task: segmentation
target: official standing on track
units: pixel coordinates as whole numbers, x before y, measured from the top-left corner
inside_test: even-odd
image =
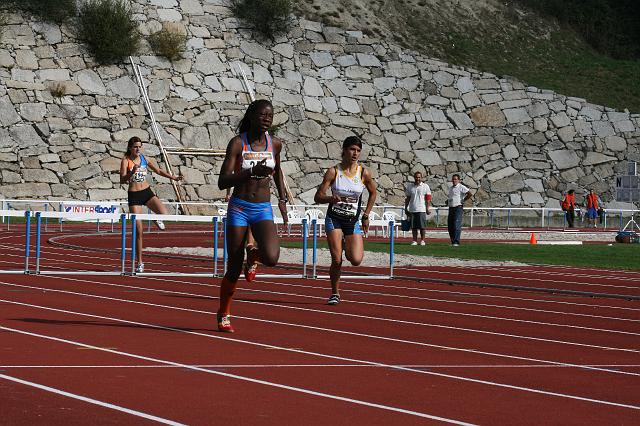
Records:
[[[575,212],[575,206],[576,208],[575,199],[575,191],[571,188],[565,195],[560,203],[562,209],[565,213],[565,217],[567,222],[568,228],[574,228]]]
[[[448,205],[449,209],[448,214],[448,230],[452,246],[456,247],[459,246],[462,228],[464,208],[463,208],[464,202],[471,198],[472,194],[469,189],[460,182],[460,177],[457,173],[452,176],[452,186],[449,190],[448,199]]]
[[[130,212],[136,214],[143,213],[143,206],[147,207],[156,214],[167,214],[168,212],[166,208],[159,198],[153,193],[147,180],[148,169],[171,180],[179,181],[183,179],[182,175],[175,176],[159,168],[152,159],[148,159],[141,153],[142,145],[142,140],[138,137],[134,136],[128,141],[127,150],[121,162],[120,171],[120,180],[121,184],[128,183],[128,203]],[[143,240],[143,230],[142,221],[136,220],[136,255],[137,261],[136,272],[140,273],[144,272],[144,263],[142,262]],[[164,230],[165,226],[163,222],[159,220],[155,222],[159,229]]]
[[[600,207],[598,197],[592,188],[587,195],[586,198],[587,216],[590,227],[597,228],[596,220],[598,219],[599,215],[598,211]]]
[[[424,246],[426,244],[425,239],[425,235],[427,223],[427,216],[430,212],[431,191],[429,185],[422,181],[423,177],[421,172],[418,171],[414,173],[414,183],[410,183],[405,190],[405,211],[407,212],[411,225],[413,240],[411,245],[417,245],[417,235],[419,229],[421,238],[420,245]]]
[[[364,253],[363,232],[368,232],[369,224],[369,215],[377,197],[377,190],[370,171],[358,163],[362,148],[362,142],[358,137],[352,136],[346,138],[343,143],[342,160],[340,164],[326,171],[323,180],[314,197],[315,203],[329,203],[325,223],[327,238],[331,256],[330,277],[332,289],[332,293],[328,301],[329,306],[340,303],[339,284],[341,273],[343,244],[346,258],[355,266],[359,266],[362,261]],[[362,194],[365,187],[368,191],[369,196],[364,213],[360,217]],[[332,195],[325,194],[330,186]]]
[[[227,208],[227,227],[226,232],[228,256],[228,266],[220,288],[220,304],[217,314],[218,329],[223,332],[234,332],[230,319],[231,303],[243,265],[245,246],[249,228],[259,248],[248,252],[248,264],[260,262],[267,266],[276,266],[279,256],[280,248],[270,200],[270,179],[273,174],[279,197],[278,205],[286,227],[287,215],[284,176],[280,167],[280,155],[282,148],[282,140],[269,135],[268,131],[273,121],[273,105],[267,100],[256,100],[250,104],[238,126],[239,135],[232,138],[227,147],[218,182],[219,189],[234,188]]]

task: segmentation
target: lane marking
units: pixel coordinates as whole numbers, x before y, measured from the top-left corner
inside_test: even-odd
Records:
[[[4,374],[0,374],[0,378],[9,381],[32,387],[52,393],[60,395],[85,402],[132,415],[138,417],[164,424],[175,426],[184,426],[184,424],[131,409],[83,396],[40,384],[32,382]]]
[[[263,369],[276,368],[390,368],[386,366],[354,364],[187,364],[195,367],[206,368],[242,368],[255,369],[259,368]],[[576,368],[575,366],[569,365],[545,365],[535,364],[501,365],[479,365],[471,364],[467,365],[427,364],[388,364],[394,368],[398,367],[407,368],[429,368],[446,369],[450,368],[471,369],[511,369],[540,368]],[[0,365],[0,368],[29,369],[108,369],[129,368],[133,369],[140,368],[183,368],[170,365],[153,365],[145,364],[143,365]],[[589,365],[578,365],[578,367],[600,367],[623,368],[640,368],[640,364],[599,364],[593,364]]]
[[[396,370],[411,372],[462,381],[533,393],[607,405],[640,410],[640,406],[631,405],[577,396],[500,383],[436,372],[395,366],[383,363],[369,361],[314,352],[287,348],[252,341],[212,335],[170,327],[139,322],[70,311],[17,302],[8,302],[14,304],[44,310],[102,319],[117,322],[131,324],[204,337],[212,339],[243,344],[265,348],[279,348],[284,351],[330,359],[384,367]],[[129,354],[131,357],[181,366],[189,369],[187,365],[168,361],[164,361],[137,355]],[[36,334],[20,330],[0,326],[0,329],[31,335]],[[41,336],[47,339],[66,342],[62,339],[48,336]],[[228,373],[217,372],[209,370],[201,370],[214,374],[226,375]],[[103,351],[113,353],[122,353],[119,351],[103,349]],[[76,342],[69,342],[73,344],[83,344]],[[251,381],[256,379],[246,378]]]
[[[154,362],[225,377],[296,392],[340,401],[409,415],[441,421],[448,423],[468,426],[473,424],[456,420],[428,414],[386,405],[379,404],[330,394],[268,381],[224,372],[197,367],[177,362],[139,355],[116,350],[101,348],[80,342],[26,331],[7,327],[0,326],[0,329],[16,333],[67,344],[82,346],[122,356]]]
[[[468,294],[476,295],[476,297],[491,297],[509,299],[518,300],[533,301],[539,303],[555,303],[582,306],[593,307],[593,305],[581,304],[573,302],[540,300],[523,298],[514,298],[505,296],[491,295],[488,296],[477,293],[468,293],[464,292],[456,294]],[[629,310],[635,311],[640,309],[621,307],[602,305],[595,305],[595,306],[603,308]],[[634,321],[636,320],[609,317],[602,317],[608,319],[624,321]],[[548,311],[551,313],[555,313],[567,315],[586,315],[584,314],[567,313]],[[95,256],[83,256],[74,254],[73,257],[96,259]],[[360,285],[377,286],[381,286],[380,284],[368,283],[356,283]],[[66,249],[64,248],[60,250],[79,251],[86,253],[86,251],[71,249]],[[509,307],[503,306],[506,309],[527,309],[525,308]],[[108,265],[91,263],[91,265],[105,267]],[[60,262],[69,263],[73,263],[72,261],[64,260],[59,260]],[[405,289],[407,287],[391,286],[390,287]],[[419,289],[426,291],[433,291],[438,292],[438,290]],[[200,269],[207,270],[210,268],[200,268],[195,266]],[[106,258],[97,257],[99,259],[106,260]],[[457,302],[450,302],[453,303],[464,303],[459,301]],[[151,264],[157,264],[154,262],[147,262]],[[152,279],[152,277],[144,277],[148,279]],[[277,284],[288,285],[281,283],[275,283]],[[172,281],[176,283],[180,281]],[[114,258],[113,260],[119,260]],[[63,269],[62,267],[57,269]],[[442,273],[446,273],[443,270]],[[554,280],[549,282],[555,282]],[[317,286],[312,288],[318,288]],[[414,289],[418,291],[418,288]],[[501,306],[500,304],[495,306]],[[1,263],[7,263],[5,262],[0,262]]]
[[[307,325],[282,322],[249,317],[235,316],[235,318],[308,329],[382,340],[441,349],[457,351],[519,360],[566,365],[577,365],[575,364],[544,360],[526,357],[488,352],[471,349],[459,348],[380,336],[311,326]],[[278,307],[286,309],[299,310],[325,314],[387,321],[397,323],[402,323],[440,328],[450,328],[460,331],[466,331],[465,329],[404,321],[327,311],[323,311],[297,307],[285,306],[263,302],[244,301],[240,299],[236,302]],[[64,290],[48,289],[47,291],[121,302],[174,310],[209,315],[213,315],[206,311],[125,299],[81,293]],[[477,331],[480,333],[505,337],[547,341],[542,339],[490,332]],[[617,374],[631,375],[635,376],[640,374],[613,370],[583,367],[584,369]],[[150,290],[165,293],[195,296],[214,300],[212,296],[182,292]],[[590,347],[592,346],[577,343],[558,341],[568,345],[585,346]],[[1,302],[30,306],[31,305],[0,299]],[[618,350],[614,348],[596,346],[595,349]],[[9,286],[30,287],[16,284],[4,284]],[[634,351],[626,349],[618,349],[622,351]],[[273,348],[281,348],[276,346],[269,346]],[[76,314],[85,315],[81,313],[72,312]],[[45,308],[48,309],[59,310],[54,308]],[[40,290],[40,287],[33,287]]]

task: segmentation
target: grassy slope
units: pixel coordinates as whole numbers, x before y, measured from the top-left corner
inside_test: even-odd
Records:
[[[564,95],[584,98],[593,103],[638,113],[640,108],[640,62],[615,60],[596,52],[573,32],[559,27],[556,22],[508,2],[493,0],[462,0],[455,3],[430,0],[370,0],[365,3],[361,0],[346,0],[339,2],[324,0],[303,0],[296,3],[297,12],[330,25],[359,29],[373,37],[394,38],[398,44],[418,51],[428,57],[438,58],[452,64],[470,67],[498,75],[509,75],[537,88],[553,90]]]
[[[458,247],[453,247],[445,243],[431,243],[424,247],[403,243],[395,245],[395,253],[417,255],[464,259],[473,259],[503,261],[513,261],[534,264],[561,265],[634,270],[640,270],[640,245],[636,244],[590,245],[574,246],[557,246],[518,244],[501,244],[465,243]],[[365,247],[367,251],[388,253],[389,249],[388,243],[374,242],[366,242]],[[301,243],[284,241],[280,243],[284,247],[301,248]],[[318,247],[327,248],[326,241],[318,241]]]

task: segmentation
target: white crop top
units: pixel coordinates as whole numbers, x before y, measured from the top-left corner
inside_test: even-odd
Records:
[[[275,157],[273,151],[273,146],[271,138],[268,133],[265,134],[266,140],[266,147],[264,151],[253,151],[247,137],[247,133],[241,133],[240,137],[243,144],[242,155],[242,160],[240,164],[240,171],[248,170],[255,166],[261,161],[266,160],[264,165],[274,170],[275,166]],[[259,179],[265,178],[270,176],[252,176],[252,178]]]
[[[346,220],[356,220],[359,215],[361,208],[361,203],[362,193],[365,187],[362,176],[363,172],[363,167],[358,165],[356,172],[353,176],[349,176],[341,169],[340,165],[335,167],[336,173],[336,177],[332,183],[331,188],[333,195],[337,195],[341,197],[342,201],[338,203],[329,205],[328,211],[329,215]]]

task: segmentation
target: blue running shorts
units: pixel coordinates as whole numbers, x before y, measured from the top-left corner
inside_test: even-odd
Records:
[[[272,208],[269,202],[252,203],[233,196],[229,201],[227,215],[227,225],[230,226],[246,227],[262,221],[268,220],[273,221],[274,219]]]
[[[335,217],[327,216],[325,219],[325,228],[327,233],[335,229],[341,229],[344,236],[355,235],[361,235],[363,234],[358,220],[354,222],[341,220]]]

